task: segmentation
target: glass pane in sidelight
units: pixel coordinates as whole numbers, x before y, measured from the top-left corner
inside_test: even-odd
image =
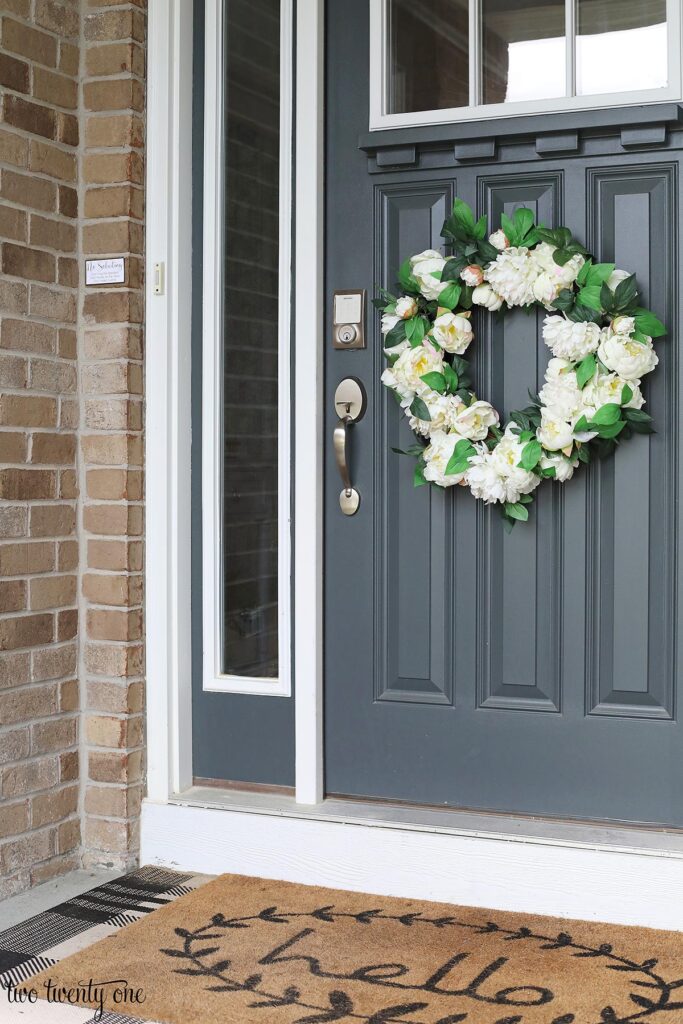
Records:
[[[403,113],[445,109],[467,106],[469,102],[469,18],[467,0],[388,0],[390,48],[387,113]]]
[[[577,71],[577,95],[584,95],[647,90],[667,87],[668,82],[666,0],[578,0]]]
[[[278,303],[280,119],[280,0],[225,0],[225,151],[224,155],[225,199],[223,300],[222,519],[223,600],[222,672],[226,674],[276,679],[278,672],[278,432]]]
[[[549,99],[566,96],[565,2],[561,0],[482,0],[483,57],[482,62],[482,95],[485,104]]]

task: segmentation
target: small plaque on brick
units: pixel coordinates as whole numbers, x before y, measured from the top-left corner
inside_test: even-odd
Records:
[[[85,278],[86,285],[97,285],[120,284],[125,282],[125,258],[88,259],[85,262],[86,273]]]

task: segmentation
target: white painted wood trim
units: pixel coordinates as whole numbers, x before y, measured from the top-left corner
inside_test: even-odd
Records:
[[[296,155],[295,314],[295,442],[295,500],[294,657],[296,680],[295,735],[296,761],[295,770],[296,800],[304,804],[318,804],[323,796],[323,464],[324,439],[323,432],[324,233],[324,0],[297,0]]]
[[[222,434],[223,269],[225,256],[224,149],[224,0],[205,0],[204,219],[202,446],[202,525],[203,689],[207,691],[290,697],[292,680],[291,563],[291,398],[290,357],[292,268],[291,249],[292,199],[293,42],[293,0],[281,0],[280,97],[279,277],[278,352],[278,620],[279,678],[259,678],[222,673],[223,574],[221,498],[223,489],[222,448],[220,441]]]
[[[670,24],[668,48],[669,74],[669,86],[664,89],[586,96],[570,96],[546,100],[481,105],[411,113],[386,114],[389,64],[386,28],[388,24],[387,9],[389,0],[370,0],[370,96],[369,127],[371,131],[447,123],[494,119],[494,118],[640,105],[679,100],[683,97],[683,51],[681,45],[681,0],[667,0],[667,20]],[[470,0],[471,5],[479,0]]]
[[[190,573],[190,466],[191,416],[189,383],[191,368],[191,148],[189,143],[192,119],[192,4],[184,0],[150,0],[147,96],[146,245],[146,421],[145,444],[146,486],[146,656],[147,696],[148,791],[151,798],[163,801],[192,783]],[[153,265],[165,263],[165,294],[155,296]]]
[[[234,811],[147,802],[142,805],[142,860],[146,863],[211,874],[228,872],[377,894],[438,901],[469,906],[678,930],[683,931],[683,856],[679,853],[665,853],[578,842],[553,842],[536,838],[457,833],[441,830],[401,827],[381,822],[370,823]]]

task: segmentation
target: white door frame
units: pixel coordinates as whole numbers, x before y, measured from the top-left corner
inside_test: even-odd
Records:
[[[190,576],[191,197],[192,0],[149,0],[148,121],[147,149],[146,604],[148,791],[142,810],[142,861],[207,872],[227,871],[377,893],[683,930],[683,835],[513,818],[323,800],[322,457],[324,445],[322,405],[323,310],[324,0],[298,0],[296,22],[297,73],[295,266],[306,270],[295,278],[295,404],[307,414],[294,419],[294,671],[296,691],[296,796],[294,800],[202,791],[192,788]],[[165,293],[155,294],[155,264],[165,264]]]
[[[192,786],[190,567],[190,463],[191,417],[189,382],[191,361],[192,173],[190,144],[192,120],[192,0],[149,0],[146,288],[147,368],[146,419],[146,610],[148,741],[148,799],[164,802]],[[295,623],[292,660],[296,689],[296,796],[303,804],[318,804],[323,796],[322,717],[322,380],[323,266],[323,0],[298,0],[296,20],[297,52],[307,57],[296,63],[296,155],[298,171],[294,194],[297,214],[294,265],[313,269],[297,278],[294,292],[296,365],[294,379],[294,407],[306,410],[306,418],[295,419],[294,456],[294,593]],[[165,264],[165,294],[155,294],[156,264]]]

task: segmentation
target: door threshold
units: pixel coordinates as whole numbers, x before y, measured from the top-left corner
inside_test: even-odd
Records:
[[[683,831],[656,826],[594,823],[582,821],[535,818],[519,815],[435,808],[372,800],[366,801],[349,798],[330,797],[315,805],[298,804],[294,797],[284,793],[219,788],[205,785],[195,785],[169,799],[173,804],[263,815],[372,826],[390,829],[441,833],[479,839],[571,847],[585,847],[683,859]]]

